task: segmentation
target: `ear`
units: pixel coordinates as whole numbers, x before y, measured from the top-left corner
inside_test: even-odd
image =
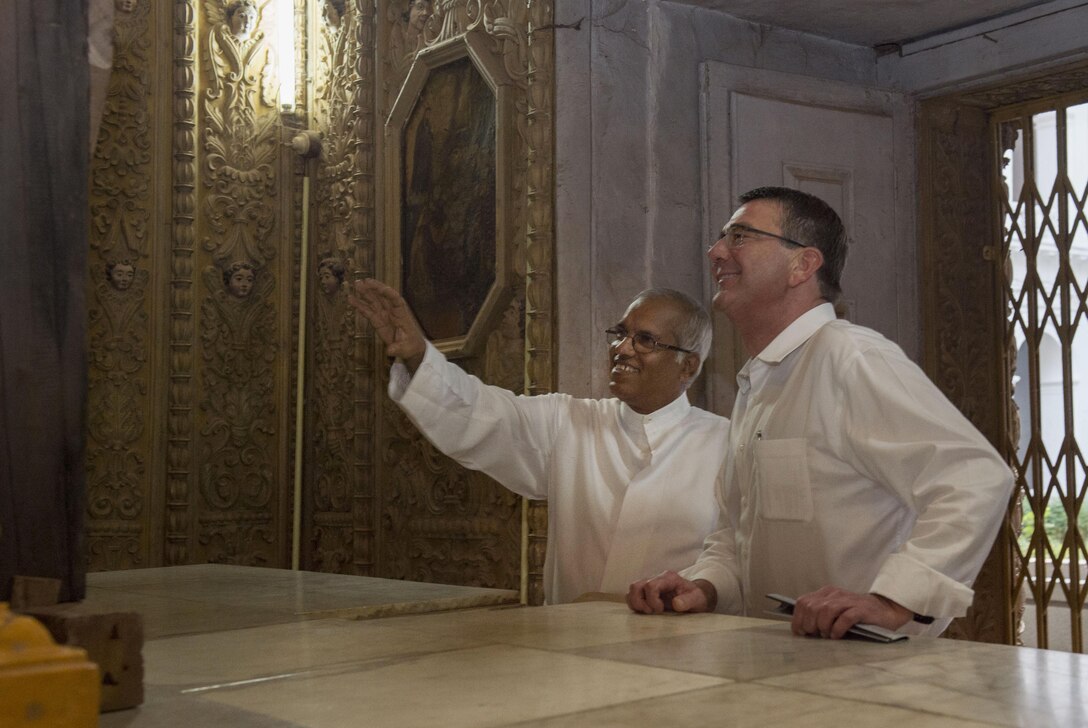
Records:
[[[685,355],[681,365],[681,372],[685,382],[685,386],[690,385],[699,367],[699,359],[698,355],[689,353]]]
[[[791,268],[789,280],[791,287],[801,286],[810,280],[814,280],[818,270],[822,266],[824,261],[822,253],[816,247],[806,247],[801,249],[794,258]]]

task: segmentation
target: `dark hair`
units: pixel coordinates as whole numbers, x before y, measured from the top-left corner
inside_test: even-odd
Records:
[[[255,277],[256,269],[254,265],[245,261],[236,261],[225,268],[222,273],[224,285],[229,288],[231,279],[234,274],[241,270],[249,270]]]
[[[128,259],[122,259],[113,261],[107,262],[105,267],[107,280],[110,280],[114,269],[118,265],[130,266],[135,274],[136,267],[134,262]]]
[[[823,263],[817,274],[821,295],[830,302],[835,303],[841,294],[841,277],[848,251],[848,240],[844,225],[838,214],[824,201],[810,194],[790,188],[769,186],[754,189],[741,195],[739,199],[741,204],[757,200],[770,200],[778,202],[782,209],[781,227],[784,236],[819,250],[823,256]]]
[[[346,273],[346,269],[344,265],[338,258],[330,256],[322,259],[318,265],[318,273],[323,268],[328,268],[333,275],[337,278],[340,283],[344,282]]]

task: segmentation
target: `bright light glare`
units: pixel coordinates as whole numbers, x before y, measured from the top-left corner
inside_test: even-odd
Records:
[[[274,46],[279,65],[278,73],[279,77],[279,98],[282,111],[288,112],[293,110],[296,90],[295,83],[294,0],[274,0],[276,22],[274,38]]]

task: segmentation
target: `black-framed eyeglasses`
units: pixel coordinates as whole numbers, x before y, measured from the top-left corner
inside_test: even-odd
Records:
[[[663,343],[648,333],[644,332],[631,333],[620,327],[613,327],[605,330],[608,342],[612,346],[619,346],[625,338],[630,338],[635,351],[644,354],[648,354],[660,348],[691,354],[695,351],[674,345]]]
[[[739,248],[759,237],[769,237],[797,247],[812,247],[808,245],[783,236],[744,225],[737,224],[726,227],[721,233],[720,240],[724,240],[727,246],[731,249]]]

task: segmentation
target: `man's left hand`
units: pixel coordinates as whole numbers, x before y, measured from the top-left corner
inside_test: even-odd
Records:
[[[883,596],[875,594],[861,594],[830,586],[825,587],[797,598],[791,625],[794,634],[819,636],[832,639],[841,639],[856,623],[865,623],[896,630],[912,620],[913,612]]]

